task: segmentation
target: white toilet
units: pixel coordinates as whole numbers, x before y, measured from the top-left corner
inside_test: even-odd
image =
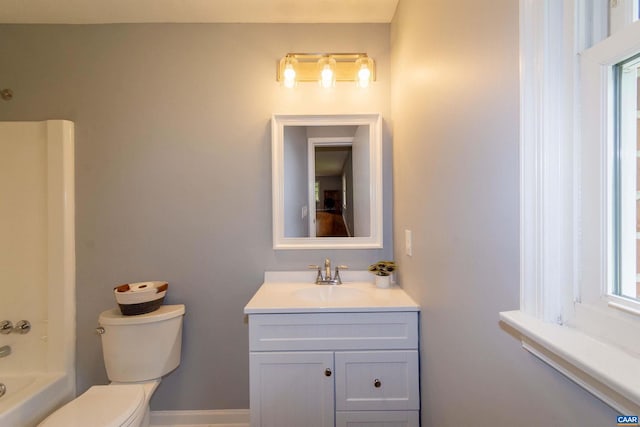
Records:
[[[98,331],[101,335],[104,361],[110,384],[93,387],[46,418],[39,426],[44,427],[143,427],[149,426],[149,402],[162,377],[176,368],[180,364],[181,352],[182,322],[185,311],[185,305],[164,305],[155,311],[143,315],[123,316],[118,308],[105,311],[100,314]]]

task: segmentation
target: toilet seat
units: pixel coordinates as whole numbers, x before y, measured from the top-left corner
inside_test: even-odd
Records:
[[[128,427],[138,425],[143,418],[146,408],[144,387],[140,384],[94,386],[78,397],[53,413],[41,423],[38,427],[85,427],[89,425],[93,427]]]

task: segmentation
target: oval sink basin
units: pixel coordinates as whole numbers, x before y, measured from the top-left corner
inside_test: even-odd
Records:
[[[300,289],[295,291],[294,295],[300,298],[308,301],[320,303],[337,302],[348,302],[363,297],[363,292],[358,289],[343,287],[340,285],[318,285],[315,287]]]

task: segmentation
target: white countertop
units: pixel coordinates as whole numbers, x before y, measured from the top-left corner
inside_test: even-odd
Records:
[[[244,314],[297,313],[330,312],[358,312],[419,311],[420,307],[410,298],[402,288],[396,286],[386,289],[379,289],[374,284],[374,276],[366,271],[345,271],[340,273],[343,281],[343,285],[315,285],[316,271],[304,271],[302,272],[266,272],[264,283],[244,308]]]

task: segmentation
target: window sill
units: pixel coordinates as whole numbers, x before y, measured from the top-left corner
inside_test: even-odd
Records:
[[[619,348],[593,338],[573,328],[544,322],[520,311],[500,312],[500,320],[518,332],[524,348],[533,354],[624,415],[640,415],[640,358]]]

